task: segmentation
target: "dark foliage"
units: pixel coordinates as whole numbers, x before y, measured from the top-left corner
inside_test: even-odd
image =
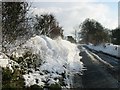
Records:
[[[94,44],[98,44],[103,42],[107,42],[109,40],[108,37],[108,30],[103,27],[100,23],[92,19],[87,19],[81,24],[80,28],[81,26],[81,33],[82,37],[86,43],[90,43],[89,42]]]
[[[40,35],[45,35],[49,37],[54,38],[58,36],[62,36],[63,38],[63,30],[61,26],[59,24],[55,18],[55,16],[51,14],[44,14],[39,16],[37,15],[36,14],[35,21],[34,28],[37,34]]]
[[[27,29],[28,23],[27,24],[28,18],[26,17],[28,9],[28,3],[26,2],[2,2],[2,31],[3,41],[11,42],[15,40],[17,40],[15,39],[19,36],[24,36],[22,35],[27,33],[26,27]]]
[[[120,45],[120,28],[115,28],[117,29],[112,30],[112,43],[119,45]]]

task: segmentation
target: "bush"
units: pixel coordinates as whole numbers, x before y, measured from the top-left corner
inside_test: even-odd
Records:
[[[4,68],[2,72],[2,82],[3,86],[2,84],[2,89],[13,88],[17,89],[15,88],[20,89],[24,88],[24,78],[23,78],[21,70],[17,69],[16,68],[12,74],[12,71],[8,68]]]
[[[55,84],[51,84],[49,87],[50,90],[61,90],[61,88],[60,84],[56,83]]]
[[[9,85],[11,84],[5,84],[3,85],[2,86],[2,90],[9,90],[7,89],[11,90],[13,88]]]
[[[30,90],[43,90],[43,87],[42,87],[38,85],[35,84],[30,86]]]
[[[4,82],[9,81],[12,79],[12,71],[8,68],[3,68],[2,71],[2,81],[6,81]]]
[[[19,57],[17,62],[19,63],[23,62],[23,57]]]

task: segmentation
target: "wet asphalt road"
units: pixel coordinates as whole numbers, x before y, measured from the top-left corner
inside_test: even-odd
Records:
[[[96,61],[91,59],[85,52],[81,52],[81,54],[83,58],[82,60],[85,65],[87,68],[87,69],[88,70],[84,71],[84,75],[82,76],[82,80],[84,88],[117,88],[118,86],[118,82],[111,74],[106,71],[106,69],[104,69],[104,68],[96,59]]]
[[[99,56],[100,58],[108,63],[114,67],[112,68],[108,68],[106,64],[106,67],[107,71],[118,81],[118,87],[120,90],[120,58],[112,57],[114,56],[107,55],[103,53],[94,51],[92,49],[92,53],[93,53]],[[90,50],[90,52],[91,52],[91,51]]]
[[[74,87],[77,87],[77,84],[79,87],[79,81],[82,79],[82,83],[83,87],[81,88],[118,88],[118,80],[111,75],[106,69],[103,65],[104,64],[101,64],[98,60],[94,59],[94,60],[83,50],[82,49],[80,54],[83,58],[82,57],[82,62],[84,63],[86,68],[88,69],[84,71],[82,78],[78,78],[78,77],[82,77],[80,76],[76,77],[76,75],[73,81],[74,84],[75,82]]]

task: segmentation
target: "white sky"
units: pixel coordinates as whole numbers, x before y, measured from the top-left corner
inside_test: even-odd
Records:
[[[113,29],[117,27],[118,25],[118,0],[109,0],[109,3],[108,0],[81,0],[81,2],[73,2],[73,0],[70,2],[62,2],[63,0],[60,2],[47,2],[47,0],[43,2],[42,2],[43,0],[38,0],[33,2],[32,3],[32,7],[31,11],[35,13],[34,14],[50,13],[54,14],[57,20],[64,29],[64,35],[72,35],[70,34],[74,32],[74,30],[73,28],[81,23],[87,18],[95,19],[96,20],[101,23],[104,27],[111,29]],[[76,0],[74,0],[74,1],[78,1]],[[54,1],[56,0],[51,0]]]
[[[32,1],[33,2],[118,2],[120,0],[25,0],[30,2]],[[9,1],[10,0],[8,0],[8,1]]]

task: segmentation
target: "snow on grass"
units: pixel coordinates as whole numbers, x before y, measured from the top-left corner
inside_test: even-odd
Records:
[[[120,46],[119,45],[115,45],[106,43],[105,45],[101,44],[96,46],[92,45],[93,44],[86,45],[87,47],[94,50],[103,52],[117,57],[120,57]]]
[[[54,40],[51,39],[45,36],[35,36],[30,39],[23,45],[22,45],[21,49],[14,52],[13,53],[14,56],[17,57],[21,57],[25,51],[25,49],[31,50],[30,51],[34,54],[35,54],[39,55],[39,59],[35,62],[39,65],[39,70],[41,71],[34,71],[33,69],[34,72],[23,75],[25,79],[26,86],[28,86],[36,84],[41,86],[45,86],[44,85],[46,81],[49,85],[51,84],[58,83],[61,77],[63,77],[63,74],[65,74],[65,75],[64,79],[68,86],[69,82],[68,74],[73,73],[81,73],[83,67],[83,63],[80,60],[82,57],[79,56],[79,50],[75,44],[68,42],[70,41],[62,40],[60,37]],[[41,62],[42,59],[42,62],[40,66],[39,63]],[[41,73],[43,74],[40,74]]]

